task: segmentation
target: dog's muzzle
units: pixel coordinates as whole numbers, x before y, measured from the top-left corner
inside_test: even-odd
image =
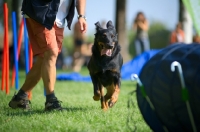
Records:
[[[104,46],[101,50],[101,57],[102,55],[111,56],[112,54],[112,53],[114,46],[110,45],[105,46],[107,47]]]

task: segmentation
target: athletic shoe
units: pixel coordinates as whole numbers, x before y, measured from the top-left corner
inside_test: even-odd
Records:
[[[56,96],[55,98],[53,98],[49,100],[45,103],[45,111],[58,110],[63,110],[62,106],[61,108],[61,104],[62,102],[58,100],[57,100]]]
[[[19,108],[23,109],[28,110],[30,109],[30,105],[28,104],[31,104],[30,100],[28,100],[28,97],[24,98],[21,98],[16,95],[16,93],[15,93],[8,105],[10,105],[8,106],[14,109]]]

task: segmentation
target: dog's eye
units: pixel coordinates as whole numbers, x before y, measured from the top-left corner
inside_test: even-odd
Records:
[[[104,38],[106,38],[106,35],[104,34],[101,36]]]
[[[112,35],[111,34],[111,38],[114,38],[116,36]]]

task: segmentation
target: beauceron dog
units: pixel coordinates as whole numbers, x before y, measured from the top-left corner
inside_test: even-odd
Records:
[[[96,101],[101,100],[101,108],[104,110],[108,110],[106,109],[110,108],[117,102],[120,91],[121,80],[121,76],[120,71],[123,63],[123,59],[121,54],[120,53],[121,46],[118,43],[117,34],[115,28],[112,23],[112,21],[108,21],[106,25],[106,29],[102,28],[99,22],[95,23],[96,27],[96,32],[94,40],[94,44],[92,48],[92,55],[89,61],[87,66],[92,80],[94,90],[94,94],[93,99]],[[104,97],[104,86],[107,90],[107,92]]]

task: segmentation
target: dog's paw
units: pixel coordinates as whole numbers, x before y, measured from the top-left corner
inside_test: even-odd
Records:
[[[100,96],[94,95],[93,98],[95,101],[99,101],[100,100]]]
[[[118,99],[118,94],[114,95],[113,95],[108,103],[109,108],[112,108],[117,101]]]
[[[109,108],[109,106],[108,108],[105,104],[104,106],[101,106],[101,108],[103,111],[107,111]]]
[[[109,101],[108,104],[109,108],[112,108],[116,102]]]
[[[101,109],[105,112],[108,111],[108,108],[103,108]]]

